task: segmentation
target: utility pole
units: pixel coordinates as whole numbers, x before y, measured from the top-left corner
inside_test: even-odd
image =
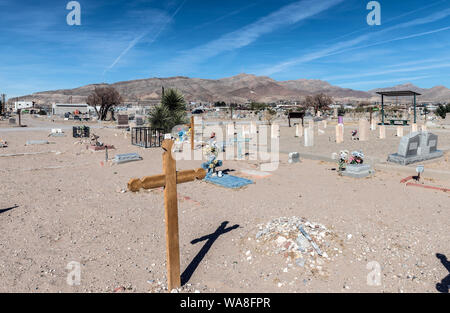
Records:
[[[2,115],[6,113],[6,96],[7,95],[3,94],[2,93],[1,98],[0,115]]]

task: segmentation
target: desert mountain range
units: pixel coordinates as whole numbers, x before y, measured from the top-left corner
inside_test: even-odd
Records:
[[[219,79],[208,79],[190,78],[181,76],[166,78],[152,78],[119,82],[112,84],[92,84],[72,89],[68,89],[39,92],[20,97],[19,100],[33,100],[39,104],[62,103],[68,103],[72,96],[71,103],[83,103],[88,95],[97,87],[104,86],[111,86],[117,89],[126,101],[133,102],[154,102],[160,99],[163,85],[166,88],[175,88],[183,93],[187,101],[208,102],[223,101],[227,102],[242,103],[253,101],[270,103],[282,100],[301,101],[305,96],[320,93],[327,94],[339,102],[370,101],[379,101],[379,97],[375,92],[379,90],[413,90],[423,94],[417,101],[440,102],[450,102],[450,89],[443,86],[438,86],[428,89],[420,88],[410,83],[396,86],[365,91],[361,91],[334,86],[325,81],[308,79],[303,79],[283,81],[278,81],[266,76],[257,76],[249,74],[240,74],[235,76]]]

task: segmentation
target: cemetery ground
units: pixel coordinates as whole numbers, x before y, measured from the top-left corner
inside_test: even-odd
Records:
[[[279,168],[264,178],[247,176],[239,171],[243,169],[258,170],[256,161],[224,161],[223,169],[231,169],[231,174],[252,179],[255,183],[238,190],[226,189],[201,181],[178,185],[181,267],[184,291],[217,292],[437,292],[435,285],[450,274],[436,254],[450,258],[449,193],[408,186],[399,182],[408,175],[396,166],[376,169],[374,176],[358,179],[337,176],[337,164],[326,160],[334,152],[345,149],[351,151],[361,149],[371,162],[383,162],[389,153],[396,152],[399,138],[394,136],[396,128],[388,128],[386,140],[375,139],[377,131],[371,132],[369,142],[351,141],[349,134],[355,126],[345,126],[345,141],[341,145],[333,142],[334,125],[329,125],[325,134],[319,136],[315,130],[315,147],[303,147],[303,138],[294,138],[295,128],[281,127]],[[144,160],[116,165],[105,162],[105,151],[92,152],[65,128],[66,137],[47,137],[53,124],[23,118],[29,128],[0,131],[0,139],[8,142],[8,148],[0,148],[0,154],[43,153],[0,157],[1,192],[0,207],[0,292],[112,292],[120,287],[127,292],[163,292],[166,285],[164,207],[162,189],[133,193],[125,190],[129,179],[158,174],[162,171],[161,148],[144,149],[131,145],[123,130],[108,128],[91,128],[102,142],[114,145],[117,149],[109,151],[109,159],[119,153],[138,152]],[[314,261],[300,266],[283,253],[271,253],[279,248],[258,238],[259,226],[281,217],[295,217],[324,225],[332,233],[324,239],[329,246],[319,246],[328,252],[329,259],[315,256]],[[425,162],[424,182],[450,189],[448,154],[439,160]],[[81,263],[81,285],[71,287],[66,281],[69,271],[66,267],[72,260]],[[371,261],[380,264],[381,284],[377,286],[366,283],[373,268],[366,268]],[[323,160],[302,159],[301,163],[289,164],[287,154],[293,150],[305,155],[322,156]],[[439,136],[439,149],[445,150],[450,147],[450,133],[446,130],[431,130]],[[176,161],[179,170],[200,167],[202,161]],[[48,140],[50,144],[25,146],[27,140]],[[3,121],[0,128],[10,128]],[[415,166],[407,166],[414,172]]]

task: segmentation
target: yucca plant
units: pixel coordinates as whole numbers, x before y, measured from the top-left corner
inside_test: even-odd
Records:
[[[152,127],[162,129],[166,132],[170,127],[170,112],[166,107],[161,104],[159,104],[152,108],[150,114],[149,121]]]
[[[174,89],[168,89],[164,94],[161,100],[161,104],[157,105],[151,110],[149,120],[153,128],[161,128],[166,132],[171,131],[174,126],[188,123],[186,113],[186,106],[184,98],[181,93]]]
[[[185,101],[183,96],[181,93],[174,89],[168,89],[164,94],[161,101],[161,104],[167,108],[172,113],[180,111],[185,111],[186,109]]]

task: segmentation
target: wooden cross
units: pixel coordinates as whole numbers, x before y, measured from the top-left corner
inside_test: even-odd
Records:
[[[180,271],[180,257],[179,242],[178,219],[177,194],[177,184],[193,181],[197,179],[203,179],[206,175],[206,171],[201,168],[190,170],[176,171],[176,162],[172,155],[173,140],[164,140],[162,144],[163,152],[163,174],[143,177],[142,179],[133,178],[128,183],[128,189],[134,192],[138,191],[142,188],[149,189],[164,187],[165,217],[167,268],[168,287],[169,291],[173,289],[181,286]]]

